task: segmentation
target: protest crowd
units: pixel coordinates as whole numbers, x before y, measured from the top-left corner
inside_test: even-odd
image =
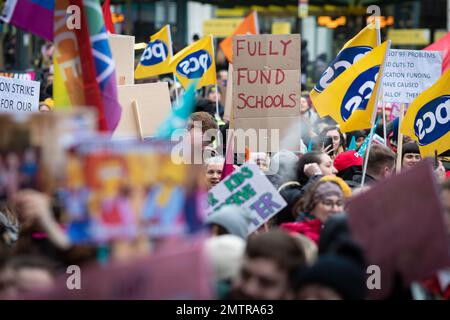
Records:
[[[27,1],[17,2],[6,22],[48,40],[42,50],[42,82],[0,76],[0,299],[148,299],[363,300],[367,299],[450,300],[450,92],[448,85],[450,74],[438,49],[429,55],[410,54],[410,59],[426,59],[419,67],[432,69],[433,79],[424,78],[411,101],[389,99],[389,74],[409,71],[391,67],[408,56],[408,50],[394,50],[389,40],[379,41],[375,19],[349,40],[311,91],[302,91],[300,63],[302,44],[299,34],[281,35],[259,34],[257,12],[250,12],[234,33],[215,46],[213,36],[206,36],[177,52],[172,52],[170,25],[160,29],[135,61],[134,37],[116,36],[99,1],[55,1],[55,12],[75,3],[81,5],[81,28],[72,30],[60,23],[56,13],[48,31],[45,24],[32,27],[13,12],[27,9]],[[218,49],[228,58],[228,69],[216,69],[214,57]],[[346,68],[335,66],[345,60]]]

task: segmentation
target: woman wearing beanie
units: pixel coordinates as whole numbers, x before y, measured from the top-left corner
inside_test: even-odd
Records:
[[[344,206],[345,198],[351,196],[351,190],[342,179],[335,177],[324,177],[310,186],[294,208],[294,212],[301,212],[296,222],[282,224],[280,227],[290,232],[301,233],[313,241],[318,244],[320,235],[323,225],[332,215],[344,211]]]

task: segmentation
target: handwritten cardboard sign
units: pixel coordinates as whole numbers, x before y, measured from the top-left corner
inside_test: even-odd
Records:
[[[210,190],[208,197],[208,206],[206,210],[208,214],[218,210],[224,205],[235,204],[246,208],[253,213],[254,218],[249,229],[249,235],[253,232],[284,208],[287,204],[256,164],[251,164],[247,163],[234,172],[219,184]]]
[[[298,120],[300,115],[300,79],[301,75],[300,66],[300,35],[254,35],[252,36],[236,36],[233,40],[233,59],[234,63],[233,82],[233,107],[234,129],[268,129],[268,135],[257,139],[267,141],[268,145],[267,150],[251,150],[254,151],[278,151],[270,142],[270,130],[275,129],[280,131],[279,137],[283,137],[289,129],[286,121]]]

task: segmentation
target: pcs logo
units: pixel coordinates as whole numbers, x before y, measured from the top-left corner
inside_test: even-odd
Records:
[[[194,79],[201,78],[211,65],[212,61],[210,54],[204,50],[200,50],[186,56],[183,60],[182,59],[176,67],[176,71],[181,75],[190,79]]]
[[[314,89],[318,92],[322,92],[327,86],[352,65],[373,49],[368,46],[358,46],[356,47],[352,47],[342,50],[331,64],[322,75],[319,81]]]
[[[374,89],[376,82],[380,65],[377,65],[365,71],[358,76],[352,83],[349,87],[343,99],[340,110],[342,119],[346,122],[354,110],[365,110]]]
[[[165,43],[159,40],[155,40],[155,41],[149,43],[142,56],[140,63],[145,66],[152,66],[160,63],[166,60],[168,56],[169,52],[168,53],[168,48]]]
[[[444,95],[433,100],[424,105],[418,112],[414,121],[414,131],[419,140],[419,145],[427,145],[434,142],[443,136],[448,132],[450,117],[450,95]]]

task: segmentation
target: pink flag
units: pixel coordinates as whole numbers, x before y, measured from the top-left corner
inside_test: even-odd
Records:
[[[53,34],[54,0],[7,0],[4,7],[1,17],[1,20],[5,22],[13,25],[19,28],[32,33],[45,39],[52,41],[54,37]]]
[[[225,163],[222,171],[221,180],[222,180],[231,174],[234,170],[234,165],[233,167],[234,159],[234,135],[232,130],[227,132],[229,133],[226,152],[225,159]]]

